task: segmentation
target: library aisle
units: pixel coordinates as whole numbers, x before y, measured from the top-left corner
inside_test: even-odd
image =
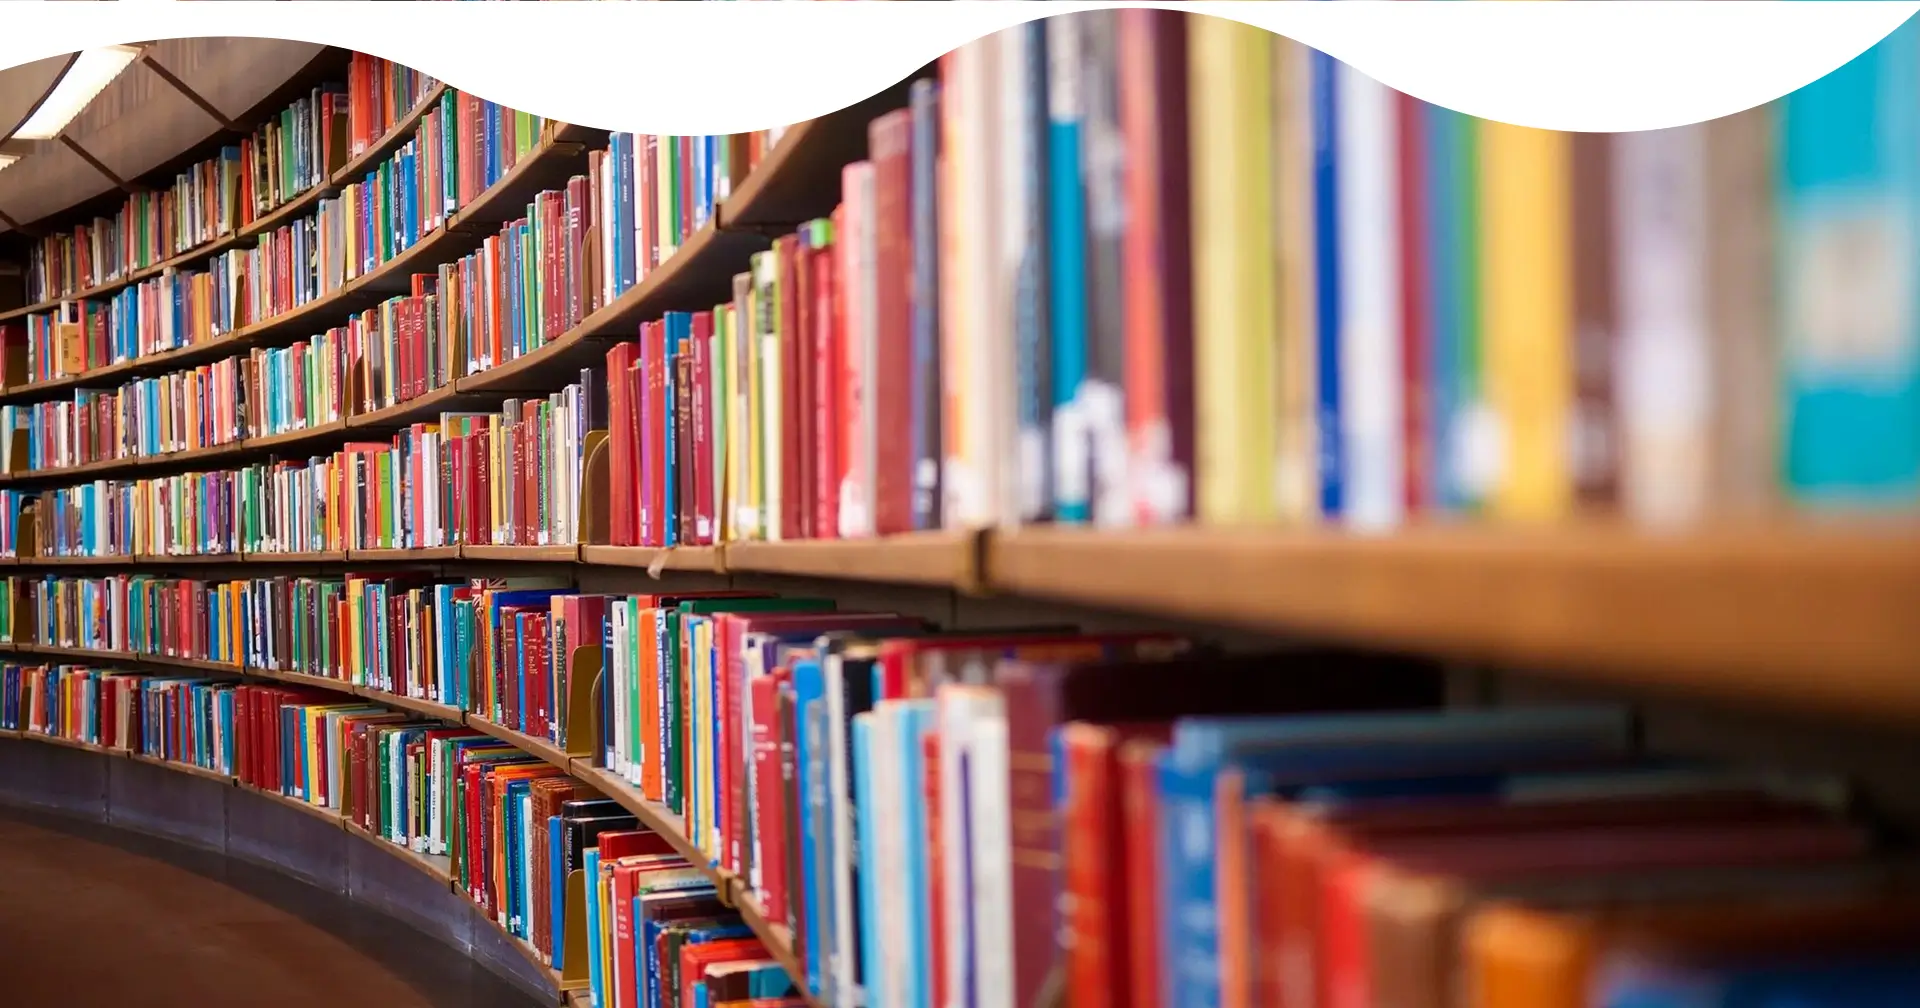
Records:
[[[0,805],[0,1004],[70,1008],[219,1008],[266,1005],[278,1008],[331,1008],[348,1004],[387,1008],[525,1008],[538,1003],[451,949],[417,932],[266,869],[162,841]]]

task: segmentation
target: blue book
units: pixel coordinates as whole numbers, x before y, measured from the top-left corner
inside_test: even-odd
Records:
[[[1540,708],[1428,711],[1229,718],[1188,718],[1175,723],[1172,743],[1158,765],[1163,815],[1161,845],[1166,965],[1171,1008],[1216,1008],[1221,1002],[1217,893],[1218,819],[1216,786],[1221,773],[1230,768],[1241,772],[1246,794],[1292,793],[1310,785],[1399,777],[1407,782],[1408,793],[1421,794],[1424,780],[1446,773],[1624,755],[1632,739],[1632,720],[1625,709],[1608,707]]]
[[[939,994],[931,989],[932,937],[930,922],[933,910],[928,901],[931,872],[936,868],[929,863],[926,845],[915,838],[927,837],[929,826],[927,804],[922,795],[922,783],[928,770],[922,740],[937,727],[935,701],[928,699],[889,702],[899,704],[902,779],[900,793],[887,799],[898,803],[908,841],[904,846],[903,860],[910,935],[905,952],[906,1002],[904,1008],[933,1002]]]
[[[1807,504],[1875,507],[1911,505],[1920,497],[1920,289],[1912,264],[1920,221],[1920,102],[1920,27],[1910,21],[1841,68],[1787,95],[1779,104],[1779,224],[1784,472],[1790,496]]]
[[[1052,405],[1056,413],[1070,409],[1088,373],[1090,325],[1085,171],[1082,162],[1084,108],[1081,101],[1084,89],[1077,79],[1084,71],[1086,25],[1082,19],[1061,17],[1045,21],[1047,58],[1049,62],[1047,157],[1051,319]],[[1058,439],[1052,444],[1053,500],[1057,521],[1083,523],[1092,517],[1086,440],[1084,434],[1073,444]]]
[[[1019,387],[1017,408],[1021,447],[1021,520],[1043,521],[1052,513],[1053,493],[1051,442],[1054,390],[1048,376],[1052,361],[1050,291],[1051,260],[1048,245],[1047,195],[1053,183],[1049,150],[1052,126],[1048,98],[1047,21],[1036,20],[1012,30],[1021,32],[1022,66],[1017,140],[1022,149],[1020,185],[1024,233],[1016,277],[1015,300],[1016,358]]]
[[[1595,1008],[1907,1008],[1920,1002],[1920,962],[1910,958],[1906,961],[1864,958],[1850,961],[1776,964],[1749,963],[1717,968],[1637,962],[1609,969],[1594,997]]]
[[[854,882],[859,905],[858,951],[854,972],[864,992],[866,1008],[905,1008],[892,1005],[885,998],[886,990],[880,979],[880,964],[878,887],[890,881],[877,868],[874,804],[881,799],[874,793],[873,754],[875,721],[894,714],[869,711],[853,716],[849,741],[853,758],[854,773],[850,785],[854,811],[857,855]],[[891,807],[898,808],[890,795],[887,800]],[[848,997],[846,1003],[862,1003],[857,999]]]
[[[820,887],[829,876],[824,860],[832,848],[830,820],[822,813],[827,789],[825,679],[818,658],[803,658],[793,664],[791,674],[797,730],[794,756],[799,825],[802,905],[800,915],[805,937],[805,966],[809,992],[819,994],[826,965],[821,949],[831,928],[831,900],[823,897]]]
[[[587,882],[586,899],[586,919],[589,984],[591,1008],[604,1008],[608,1003],[606,979],[601,968],[602,959],[601,938],[602,931],[598,885],[599,874],[599,852],[597,846],[586,850],[583,857],[583,868]]]
[[[1311,128],[1313,143],[1312,173],[1314,194],[1316,345],[1320,503],[1323,514],[1331,519],[1344,513],[1344,460],[1340,394],[1341,277],[1339,268],[1337,164],[1336,137],[1338,129],[1336,83],[1340,67],[1334,58],[1316,50],[1311,53]]]
[[[691,335],[691,314],[684,312],[669,312],[664,315],[665,343],[665,371],[666,379],[660,399],[664,469],[663,476],[664,510],[659,519],[665,546],[674,546],[678,543],[677,498],[676,490],[682,447],[676,443],[674,422],[677,397],[685,391],[676,387],[677,365],[682,340]]]

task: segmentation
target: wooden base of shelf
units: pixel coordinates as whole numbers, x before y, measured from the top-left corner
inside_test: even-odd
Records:
[[[599,545],[581,546],[581,559],[588,565],[688,572],[723,573],[719,548],[701,546],[664,548]]]
[[[840,579],[852,579],[951,587],[972,591],[980,585],[979,568],[980,533],[969,531],[935,531],[865,539],[845,539],[728,543],[724,548],[724,565],[727,573],[748,572]]]
[[[452,877],[449,857],[430,855],[414,851],[364,828],[343,816],[340,821],[343,827],[363,840],[404,861],[445,885],[450,885]]]
[[[346,552],[351,562],[397,563],[450,561],[460,559],[460,548],[456,546],[416,549],[357,549]]]
[[[468,545],[460,547],[460,558],[465,560],[558,563],[573,563],[580,559],[580,547],[573,545],[547,546],[495,545]]]
[[[426,699],[405,696],[365,686],[353,686],[351,692],[370,701],[413,713],[442,720],[456,725],[464,722],[466,715],[461,709]]]
[[[534,737],[472,713],[468,712],[465,717],[465,724],[494,738],[514,746],[558,768],[567,769],[572,761],[572,756],[546,740]]]

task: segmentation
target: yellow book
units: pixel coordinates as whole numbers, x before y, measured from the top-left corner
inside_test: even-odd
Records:
[[[740,539],[761,539],[760,508],[762,497],[762,455],[761,451],[763,378],[760,368],[758,334],[760,326],[758,303],[752,292],[752,273],[746,276],[745,292],[741,291],[740,278],[736,278],[736,299],[744,305],[737,339],[743,388],[743,395],[739,406],[742,425],[737,437],[741,445],[739,499],[736,503],[735,526]]]
[[[1567,134],[1482,120],[1478,124],[1482,310],[1486,393],[1494,420],[1493,447],[1496,459],[1490,501],[1492,515],[1514,521],[1549,521],[1567,514],[1572,497],[1570,450],[1572,383],[1571,175],[1570,138]]]
[[[1275,472],[1277,411],[1276,348],[1279,337],[1274,216],[1273,91],[1273,37],[1266,30],[1224,19],[1201,17],[1189,20],[1190,132],[1192,155],[1193,283],[1196,396],[1197,515],[1202,522],[1228,524],[1269,522],[1279,517]]]
[[[349,680],[357,685],[365,685],[365,657],[362,636],[357,629],[363,626],[364,613],[362,605],[364,581],[360,579],[349,579],[346,583],[349,633],[347,643]]]

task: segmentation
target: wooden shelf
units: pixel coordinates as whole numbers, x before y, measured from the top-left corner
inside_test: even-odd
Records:
[[[393,693],[365,686],[352,686],[351,690],[354,694],[377,703],[455,724],[463,724],[467,714],[461,709],[433,701]]]
[[[80,482],[102,477],[116,476],[144,469],[177,466],[227,458],[244,452],[255,446],[246,439],[221,444],[161,454],[118,459],[107,459],[71,466],[47,468],[0,476],[0,483],[20,483]]]
[[[54,735],[24,730],[21,737],[28,740],[41,742],[61,747],[112,756],[127,756],[129,751],[116,747],[107,747]]]
[[[556,767],[567,770],[572,757],[548,741],[525,734],[471,712],[467,712],[465,718],[467,725],[494,738],[507,743]]]
[[[69,567],[87,567],[138,564],[138,558],[133,556],[39,556],[17,557],[20,566]]]
[[[347,420],[330,421],[306,428],[285,431],[272,434],[246,438],[242,443],[245,450],[281,450],[305,443],[322,441],[339,436],[348,428]]]
[[[254,786],[243,781],[236,780],[236,785],[240,788],[328,822],[334,825],[344,827],[344,819],[338,811],[324,806],[314,804],[303,799],[285,795],[279,792]]]
[[[452,881],[450,857],[430,855],[414,851],[376,834],[342,815],[341,822],[344,829],[370,844],[376,846],[433,878],[444,886],[450,886]]]
[[[211,564],[238,564],[244,562],[244,556],[239,553],[219,554],[141,554],[136,559],[140,565],[188,565]]]
[[[842,166],[866,158],[869,122],[890,110],[906,107],[910,96],[910,79],[828,115],[789,126],[774,147],[766,152],[742,182],[721,203],[718,213],[724,227],[786,230],[812,219],[828,216],[840,201]]]
[[[147,755],[136,751],[129,750],[124,753],[132,761],[144,763],[230,785],[235,783],[235,779],[232,775],[190,764]]]
[[[395,429],[418,422],[435,420],[441,413],[462,411],[476,404],[476,400],[459,392],[454,381],[421,395],[366,413],[347,418],[344,425],[349,429]]]
[[[661,804],[649,801],[627,781],[608,770],[594,766],[587,759],[575,758],[569,770],[574,777],[591,785],[635,816],[643,826],[662,835],[683,858],[712,877],[722,896],[731,900],[731,876],[714,869],[707,855],[698,849],[687,836],[683,818]]]
[[[598,566],[667,570],[690,572],[723,573],[722,548],[707,546],[688,546],[663,548],[598,545],[581,546],[582,562]]]
[[[123,652],[51,645],[0,643],[0,652],[23,652],[100,665],[141,665],[238,675],[243,671],[239,665],[187,658],[131,652]]]
[[[344,551],[307,551],[282,553],[270,552],[261,553],[251,552],[243,553],[243,562],[250,564],[257,563],[300,564],[322,564],[345,563],[348,558],[348,552]]]
[[[729,543],[724,547],[723,562],[727,573],[749,572],[943,586],[970,589],[980,584],[978,561],[981,535],[972,531],[937,531],[864,539]]]
[[[450,261],[478,246],[485,235],[462,227],[463,213],[471,224],[485,225],[500,213],[520,206],[537,191],[565,178],[580,162],[582,147],[578,142],[550,140],[530,152],[521,162],[464,208],[449,215],[445,223],[390,260],[303,305],[202,342],[48,381],[14,386],[0,393],[0,402],[33,397],[135,374],[153,373],[285,339],[305,336],[395,293],[407,290],[411,275],[420,264]],[[213,254],[238,243],[238,237],[228,237],[168,262],[173,264]],[[85,296],[95,296],[125,287],[134,280],[105,286]],[[31,307],[9,314],[25,314],[48,307]]]
[[[351,695],[357,692],[356,687],[351,683],[329,677],[297,672],[253,667],[249,666],[245,671],[245,675],[252,678],[266,679],[291,685],[305,686],[333,691]]]
[[[372,562],[379,563],[402,562],[434,562],[460,560],[460,546],[448,546],[419,549],[361,549],[349,550],[347,555],[351,562]]]
[[[367,149],[352,157],[330,176],[329,183],[336,187],[349,184],[404,144],[414,133],[420,121],[436,105],[447,88],[445,84],[435,83],[409,111],[372,142]]]
[[[572,563],[579,560],[580,547],[575,545],[535,546],[475,544],[459,547],[460,559],[467,560],[555,563]]]
[[[984,580],[998,591],[1342,639],[1360,644],[1475,659],[1608,681],[1760,700],[1831,713],[1910,719],[1920,716],[1920,533],[1911,527],[1868,530],[1793,526],[1659,535],[1619,528],[1425,528],[1376,537],[1309,531],[1146,530],[1115,534],[1063,529],[1031,529],[988,536]]]
[[[127,277],[95,286],[66,296],[0,312],[0,321],[56,308],[63,302],[100,297],[199,259],[210,257],[278,227],[323,197],[333,194],[404,144],[413,134],[420,120],[433,108],[447,87],[437,83],[426,96],[360,154],[348,161],[324,183],[314,186],[273,208],[232,234],[195,246],[158,263],[130,272]]]

